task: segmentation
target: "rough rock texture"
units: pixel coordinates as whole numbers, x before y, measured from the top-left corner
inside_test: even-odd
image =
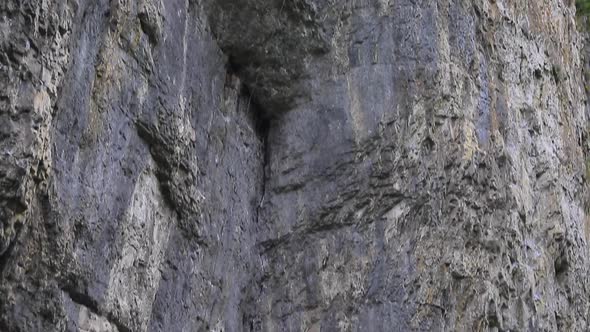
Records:
[[[590,130],[583,56],[584,42],[577,32],[573,1],[401,0],[3,0],[0,9],[0,331],[484,331],[587,331],[590,327]]]

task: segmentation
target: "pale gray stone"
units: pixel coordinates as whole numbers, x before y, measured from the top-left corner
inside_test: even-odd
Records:
[[[5,0],[0,3],[0,331],[586,331],[590,329],[590,131],[587,101],[588,44],[578,29],[572,1],[402,0]]]

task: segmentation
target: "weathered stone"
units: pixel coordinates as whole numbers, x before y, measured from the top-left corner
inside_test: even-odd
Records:
[[[0,331],[409,331],[585,331],[589,329],[590,149],[586,45],[577,30],[573,5],[563,0],[490,1],[182,0],[6,0],[0,4]]]

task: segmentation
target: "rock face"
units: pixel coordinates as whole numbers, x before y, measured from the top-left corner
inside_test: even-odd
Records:
[[[590,327],[590,129],[583,69],[584,42],[577,31],[573,1],[391,0],[4,0],[0,5],[0,331],[587,331]]]

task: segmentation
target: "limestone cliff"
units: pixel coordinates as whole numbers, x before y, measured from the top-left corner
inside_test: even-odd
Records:
[[[590,132],[584,52],[585,42],[578,32],[573,1],[555,0],[241,0],[3,0],[0,4],[0,331],[588,331],[590,326]]]

